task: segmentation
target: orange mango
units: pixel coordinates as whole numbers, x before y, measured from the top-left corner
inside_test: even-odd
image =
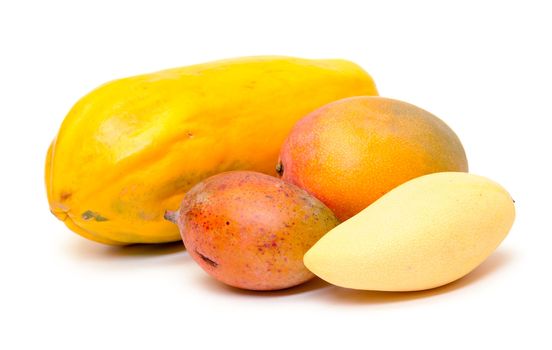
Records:
[[[422,109],[404,102],[387,98],[361,96],[343,99],[326,105],[307,115],[296,124],[283,144],[277,169],[283,179],[305,189],[323,202],[342,220],[346,220],[361,211],[390,190],[411,179],[430,173],[450,171],[468,172],[468,164],[463,147],[458,137],[442,120]]]

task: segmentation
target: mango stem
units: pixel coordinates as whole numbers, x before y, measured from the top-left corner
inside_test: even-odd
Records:
[[[166,210],[164,214],[164,219],[171,222],[175,224],[177,224],[177,220],[178,210],[173,211],[171,210]]]

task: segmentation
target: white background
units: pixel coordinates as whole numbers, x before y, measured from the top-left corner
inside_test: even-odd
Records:
[[[306,1],[300,2],[186,1],[109,1],[2,1],[0,13],[1,219],[0,349],[43,349],[280,348],[438,348],[442,349],[513,348],[550,349],[551,307],[551,199],[552,39],[551,11],[546,8],[547,1],[406,2],[386,1]],[[456,131],[465,146],[472,172],[500,181],[516,199],[517,220],[507,239],[485,263],[465,278],[445,287],[425,292],[396,294],[350,291],[331,286],[318,280],[290,290],[265,294],[229,289],[208,277],[178,244],[158,247],[140,246],[117,248],[98,245],[72,233],[49,213],[43,182],[43,164],[47,147],[72,104],[93,88],[115,78],[222,58],[262,54],[277,54],[313,58],[345,58],[357,62],[372,74],[382,95],[409,101],[441,117]]]

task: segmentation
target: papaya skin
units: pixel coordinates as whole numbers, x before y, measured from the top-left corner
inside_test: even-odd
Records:
[[[111,245],[170,242],[181,239],[177,227],[163,219],[164,210],[176,208],[185,192],[198,182],[212,175],[229,170],[253,170],[276,176],[274,168],[281,145],[296,121],[309,112],[327,103],[344,97],[360,95],[378,95],[371,77],[356,64],[342,60],[312,60],[273,56],[264,56],[223,60],[116,80],[95,89],[75,104],[66,117],[48,152],[46,161],[45,180],[50,210],[72,230],[89,239]]]

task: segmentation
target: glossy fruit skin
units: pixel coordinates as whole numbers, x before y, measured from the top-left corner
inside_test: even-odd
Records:
[[[343,221],[353,216],[395,187],[413,178],[435,172],[468,170],[467,159],[462,145],[456,134],[442,121],[428,112],[405,102],[381,97],[360,96],[342,99],[322,107],[301,119],[294,127],[282,146],[278,168],[283,180],[305,189],[323,202]]]
[[[498,246],[507,235],[514,222],[515,210],[512,198],[504,188],[495,182],[480,176],[458,172],[445,172],[426,175],[409,181],[392,190],[355,216],[329,232],[308,251],[304,258],[305,265],[318,276],[333,284],[347,288],[386,291],[414,291],[438,287],[463,277],[484,261]]]
[[[303,190],[274,177],[260,173],[247,171],[233,171],[216,175],[201,182],[188,191],[176,216],[176,221],[182,234],[183,241],[189,254],[205,271],[218,280],[234,287],[252,290],[275,290],[295,286],[312,278],[313,274],[306,269],[302,261],[305,253],[323,235],[338,224],[338,220],[326,206]]]
[[[295,122],[307,113],[331,101],[348,96],[377,93],[372,78],[354,63],[342,60],[312,60],[270,56],[224,60],[122,79],[105,84],[82,98],[69,112],[48,152],[45,169],[45,180],[50,210],[71,229],[84,237],[107,244],[154,243],[181,240],[177,228],[163,219],[164,209],[177,207],[184,193],[195,184],[206,177],[228,170],[244,169],[273,174],[281,144]]]

